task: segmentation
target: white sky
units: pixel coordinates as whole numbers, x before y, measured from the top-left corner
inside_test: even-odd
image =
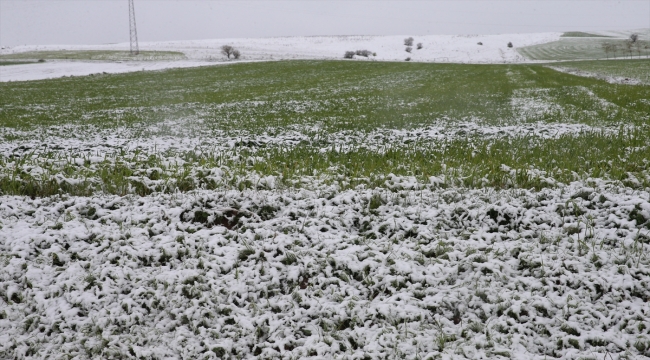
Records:
[[[292,1],[146,0],[135,0],[136,16],[140,42],[155,41],[247,37],[261,37],[307,35],[415,35],[438,34],[482,34],[610,30],[650,28],[650,0],[618,0],[596,1],[592,0],[534,1],[521,0],[501,1],[445,1],[441,0],[415,1],[296,0]],[[96,44],[128,42],[128,0],[0,0],[0,46],[63,44]]]

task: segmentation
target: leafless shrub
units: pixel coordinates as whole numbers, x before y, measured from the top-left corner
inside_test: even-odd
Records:
[[[353,51],[346,51],[344,55],[344,58],[347,59],[352,59],[356,53]]]
[[[512,48],[513,46],[512,42],[508,42],[507,46],[508,48]]]
[[[619,48],[620,47],[616,44],[610,44],[610,52],[611,50],[614,54],[613,56],[614,58],[617,57],[617,52]]]
[[[482,42],[478,42],[477,45],[483,45],[483,43]]]
[[[629,54],[630,58],[632,58],[632,49],[634,45],[633,41],[630,39],[625,42],[625,47],[627,50]]]
[[[638,41],[639,35],[636,33],[632,33],[634,34],[631,34],[629,38],[632,43],[636,43]]]
[[[612,47],[610,43],[605,42],[601,44],[601,46],[604,51],[606,55],[607,59],[609,59],[609,54],[612,49]]]
[[[408,57],[404,60],[408,62],[409,61],[411,61],[411,59],[412,58]]]
[[[234,49],[232,53],[232,54],[235,59],[239,59],[241,55],[240,51],[236,49]]]
[[[423,44],[422,43],[418,43],[417,45],[417,49],[419,50],[423,48]]]
[[[405,51],[409,53],[411,53],[412,49],[413,48],[409,46],[407,47],[406,47]]]
[[[413,45],[414,39],[411,37],[404,39],[404,44],[405,46],[409,46],[409,47]]]
[[[367,50],[357,50],[355,54],[359,56],[369,57],[369,56],[373,54],[371,51]]]
[[[226,56],[229,60],[231,56],[232,55],[234,50],[235,50],[233,46],[227,45],[223,45],[221,48],[221,53]]]
[[[639,59],[641,56],[641,51],[642,45],[640,41],[636,41],[634,44],[635,48],[636,48]],[[647,50],[647,46],[646,44],[646,48]]]

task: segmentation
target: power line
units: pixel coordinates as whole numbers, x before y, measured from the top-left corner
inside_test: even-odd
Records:
[[[130,53],[133,55],[139,55],[139,47],[138,43],[136,23],[134,5],[134,0],[129,0],[129,15],[130,37]]]

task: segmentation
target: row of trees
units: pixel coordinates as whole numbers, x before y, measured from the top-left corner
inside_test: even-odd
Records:
[[[607,58],[609,59],[609,54],[613,52],[613,58],[617,57],[617,52],[620,50],[624,55],[626,50],[631,59],[635,50],[638,57],[641,57],[641,49],[643,48],[648,49],[648,44],[643,45],[639,38],[639,34],[633,34],[622,44],[618,44],[607,42],[602,43],[601,46],[605,53]]]

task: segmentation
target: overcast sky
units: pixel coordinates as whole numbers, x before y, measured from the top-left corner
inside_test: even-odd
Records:
[[[136,17],[140,42],[153,41],[245,37],[261,37],[307,35],[414,35],[437,34],[491,34],[583,30],[620,30],[642,28],[650,28],[650,0],[620,0],[596,1],[592,0],[534,1],[465,1],[461,0],[397,1],[311,0],[277,1],[269,0],[251,1],[135,0]],[[96,44],[128,42],[128,0],[0,0],[0,46],[60,44]]]

